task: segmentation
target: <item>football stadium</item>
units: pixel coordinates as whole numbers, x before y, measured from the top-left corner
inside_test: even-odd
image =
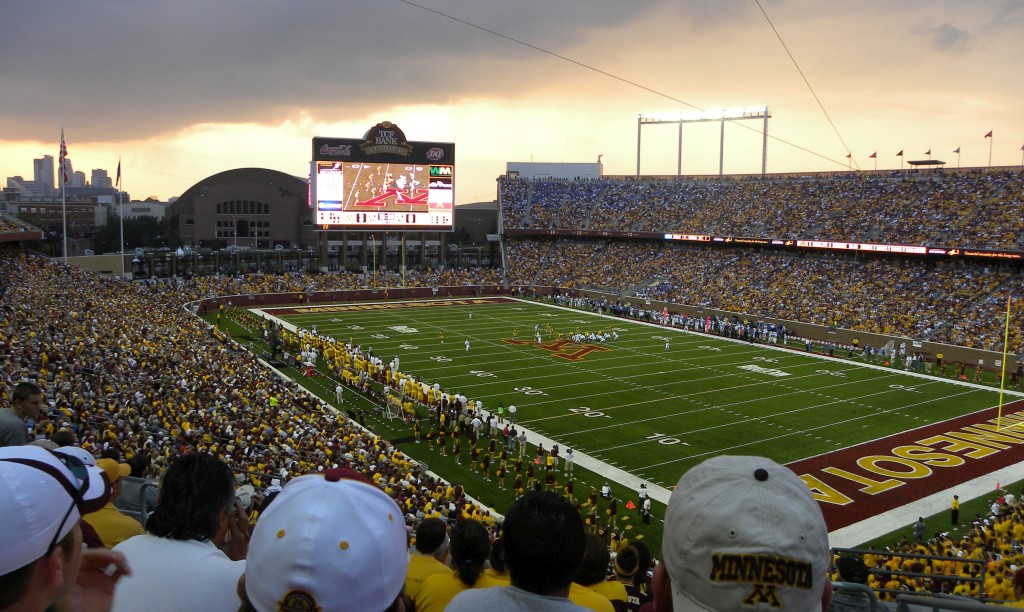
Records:
[[[19,380],[33,380],[44,390],[46,411],[30,424],[34,439],[72,430],[83,449],[147,462],[139,477],[154,477],[181,453],[209,452],[227,461],[243,483],[262,491],[303,473],[343,464],[362,472],[401,504],[410,523],[434,516],[453,522],[469,517],[500,530],[504,511],[524,492],[540,488],[567,497],[613,553],[641,542],[658,558],[667,504],[680,474],[716,455],[769,457],[799,475],[821,508],[834,551],[859,551],[873,562],[867,583],[879,602],[894,601],[908,580],[979,600],[1010,599],[993,579],[993,550],[1007,569],[1018,557],[1019,447],[1024,438],[1018,355],[1022,292],[1019,258],[1024,179],[1019,171],[973,169],[958,173],[686,179],[611,177],[580,182],[500,178],[501,267],[219,275],[189,275],[125,282],[39,255],[21,235],[35,230],[6,217],[3,269],[5,398]],[[898,223],[899,213],[875,204],[892,193],[911,194],[918,224]],[[954,494],[963,503],[958,525],[949,519]],[[142,521],[154,509],[143,503],[136,516]],[[852,244],[868,231],[876,242]]]
[[[1021,4],[937,3],[926,13],[899,5],[816,7],[814,3],[519,3],[507,5],[401,1],[316,6],[202,5],[203,24],[154,12],[10,7],[11,22],[27,25],[0,38],[20,63],[9,84],[0,160],[32,156],[42,139],[25,127],[60,120],[60,149],[33,161],[33,179],[9,175],[0,199],[0,610],[468,611],[481,610],[906,612],[1024,607],[1024,152],[1008,146],[1020,84],[1004,74],[1020,51]],[[138,33],[147,43],[97,50],[64,22],[90,23],[101,16],[111,31]],[[23,33],[41,22],[84,48],[54,60]],[[82,170],[118,145],[116,174]],[[133,199],[121,179],[140,191],[175,186],[177,197]],[[703,101],[742,100],[752,92],[766,104],[718,109]],[[88,82],[54,69],[87,59]]]

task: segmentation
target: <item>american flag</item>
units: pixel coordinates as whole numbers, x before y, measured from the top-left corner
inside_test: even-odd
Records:
[[[59,160],[60,171],[63,183],[62,184],[66,186],[68,182],[67,167],[66,162],[67,152],[63,130],[61,127],[61,138]]]

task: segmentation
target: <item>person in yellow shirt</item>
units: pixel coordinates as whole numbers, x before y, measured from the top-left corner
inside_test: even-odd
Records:
[[[442,612],[450,601],[458,594],[468,589],[503,586],[505,582],[484,573],[485,564],[489,555],[490,545],[487,529],[475,520],[464,520],[456,524],[451,533],[451,559],[454,570],[427,576],[417,594],[413,599],[417,612]]]
[[[608,599],[613,606],[618,605],[620,609],[625,607],[627,603],[627,593],[624,585],[617,580],[609,581],[607,571],[610,559],[610,553],[608,548],[600,538],[594,534],[587,534],[583,560],[577,572],[574,582]],[[570,590],[570,600],[573,594]]]
[[[1024,609],[1024,568],[1019,568],[1014,574],[1012,581],[1012,598],[1016,600],[1014,603],[1006,604],[1006,607],[1017,608]]]
[[[580,601],[571,600],[572,580],[583,557],[584,533],[580,515],[565,499],[553,492],[531,491],[516,500],[506,515],[504,523],[505,559],[509,570],[510,584],[505,586],[466,589],[456,595],[447,606],[446,612],[476,612],[489,609],[552,610],[575,610]],[[580,589],[591,596],[605,601],[608,607],[598,609],[612,611],[610,601],[576,584],[576,589]]]
[[[452,570],[446,565],[449,555],[449,538],[445,524],[441,519],[429,518],[424,520],[417,526],[415,545],[410,554],[410,560],[405,581],[405,594],[414,601],[426,578],[435,574],[447,574]]]
[[[112,459],[104,458],[96,461],[96,465],[105,472],[111,484],[111,495],[106,505],[99,510],[85,515],[83,519],[93,527],[105,545],[111,548],[130,538],[144,533],[144,529],[138,521],[120,512],[114,504],[123,491],[123,478],[131,473],[131,467],[127,464],[118,462]]]

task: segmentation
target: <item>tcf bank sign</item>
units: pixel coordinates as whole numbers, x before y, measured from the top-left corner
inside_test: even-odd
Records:
[[[408,142],[402,130],[396,125],[388,121],[384,121],[370,128],[364,137],[364,142],[359,146],[365,155],[392,154],[404,156],[409,156],[413,148]]]

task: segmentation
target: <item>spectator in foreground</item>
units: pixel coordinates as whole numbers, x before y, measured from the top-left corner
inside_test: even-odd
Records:
[[[114,548],[125,554],[133,568],[133,575],[121,584],[114,601],[114,611],[134,612],[138,610],[176,612],[182,610],[237,610],[240,601],[235,587],[244,570],[248,539],[247,519],[236,502],[232,474],[224,462],[210,454],[194,453],[179,457],[168,467],[160,487],[157,506],[146,525],[147,533],[129,539]]]
[[[873,596],[869,593],[840,588],[833,593],[828,612],[869,612],[874,609]],[[836,562],[836,567],[838,571],[838,577],[840,582],[866,585],[869,577],[869,569],[860,556],[847,555],[839,558]]]
[[[580,515],[565,499],[553,492],[531,491],[516,500],[508,512],[504,524],[505,557],[511,580],[510,586],[467,590],[455,596],[445,610],[449,612],[477,612],[481,610],[528,610],[541,612],[586,611],[568,599],[570,586],[583,557],[585,533]]]
[[[487,529],[476,520],[467,519],[456,523],[451,535],[451,558],[454,569],[442,574],[435,574],[427,577],[414,600],[416,612],[442,612],[447,604],[460,592],[470,589],[506,585],[505,581],[484,574],[485,565],[489,556],[490,543]]]
[[[24,381],[15,385],[11,395],[11,407],[0,409],[0,447],[22,445],[27,444],[33,440],[28,431],[28,421],[36,419],[42,407],[43,401],[43,393],[39,386],[32,382]]]
[[[608,547],[602,539],[595,534],[586,534],[585,555],[574,580],[576,584],[583,586],[608,599],[616,612],[625,612],[627,608],[627,595],[624,585],[616,580],[608,581],[608,570],[610,559],[610,552]]]
[[[405,594],[414,600],[427,577],[434,574],[447,574],[451,572],[451,568],[446,565],[449,554],[449,538],[445,522],[437,518],[428,518],[421,521],[415,530],[416,538],[414,548],[409,554],[410,558],[405,583]]]
[[[80,519],[83,514],[103,506],[109,498],[109,489],[100,469],[85,466],[73,457],[59,455],[35,446],[14,446],[0,449],[0,553],[0,610],[46,611],[56,604],[58,609],[87,610],[108,610],[117,581],[130,571],[121,554],[99,549],[83,550]]]
[[[651,581],[648,571],[651,564],[651,555],[646,545],[642,542],[636,541],[628,545],[615,556],[614,566],[616,579],[625,586],[627,597],[627,609],[631,612],[638,612],[641,606],[651,600],[652,594]]]
[[[157,499],[156,489],[151,486],[147,486],[146,473],[150,465],[150,455],[146,452],[139,452],[126,462],[131,468],[130,479],[123,480],[122,493],[115,502],[117,508],[132,516],[136,516],[143,522],[146,514],[155,508]]]
[[[244,576],[238,583],[239,594],[243,596],[242,610],[264,612],[287,610],[375,612],[383,610],[400,612],[411,609],[403,592],[408,561],[407,534],[398,505],[382,491],[354,471],[346,469],[329,469],[320,473],[301,476],[289,482],[256,522]]]
[[[659,611],[784,609],[807,611],[828,609],[832,589],[828,576],[830,557],[827,530],[821,510],[804,482],[788,469],[767,458],[743,456],[717,456],[684,472],[671,496],[666,512],[662,554],[665,560],[655,569],[653,609]]]
[[[111,494],[110,499],[103,508],[86,516],[86,520],[94,527],[105,546],[111,548],[132,537],[143,534],[144,530],[140,522],[122,513],[115,505],[123,491],[124,477],[130,473],[131,469],[129,465],[124,463],[119,463],[112,459],[102,458],[96,461],[97,466],[104,471],[111,485]]]

